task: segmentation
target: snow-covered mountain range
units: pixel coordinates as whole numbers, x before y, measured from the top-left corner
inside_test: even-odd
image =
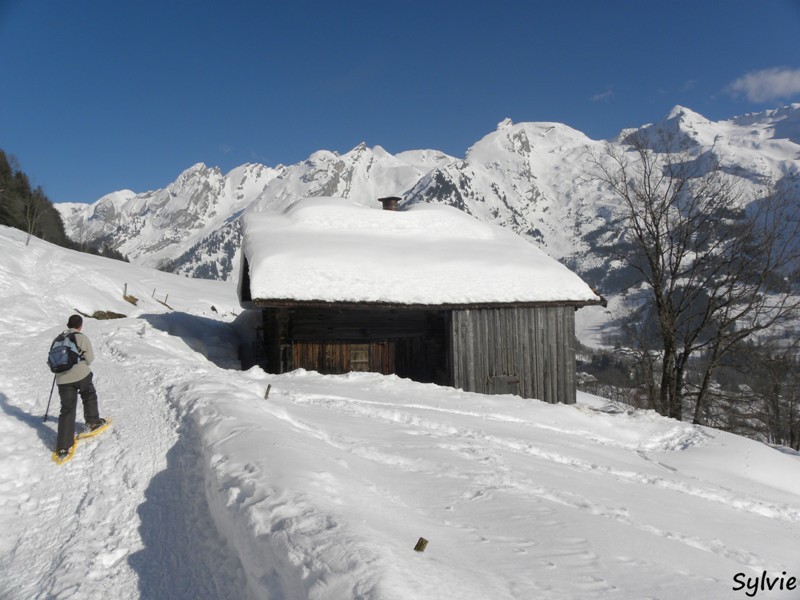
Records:
[[[560,123],[516,123],[506,120],[470,148],[462,160],[434,150],[410,151],[392,155],[379,146],[370,148],[362,144],[344,154],[320,150],[301,163],[273,167],[247,163],[223,175],[219,168],[196,164],[180,174],[176,181],[163,189],[141,193],[124,190],[111,193],[90,204],[57,204],[71,238],[88,243],[105,242],[141,265],[170,269],[193,277],[227,279],[237,270],[241,231],[238,217],[245,211],[281,210],[301,196],[338,196],[377,206],[380,196],[403,196],[404,203],[433,202],[453,205],[479,219],[507,227],[536,244],[552,256],[569,264],[605,293],[614,293],[591,273],[601,272],[599,259],[592,251],[592,242],[606,226],[614,200],[589,176],[589,155],[603,155],[604,143],[620,146],[633,131],[641,131],[658,144],[660,129],[696,158],[715,156],[730,176],[754,186],[800,175],[800,104],[713,123],[694,111],[677,105],[662,121],[622,132],[612,140],[598,141]]]

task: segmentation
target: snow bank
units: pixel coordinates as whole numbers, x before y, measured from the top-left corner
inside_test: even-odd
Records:
[[[798,568],[792,532],[800,531],[798,461],[750,440],[664,419],[651,412],[619,409],[582,394],[577,408],[506,397],[489,397],[373,374],[326,376],[302,371],[272,377],[253,369],[232,388],[189,383],[178,392],[184,398],[217,397],[198,414],[211,482],[209,498],[216,522],[242,561],[253,597],[324,598],[606,598],[615,593],[626,598],[726,597],[736,573],[779,572]],[[430,540],[424,555],[411,550],[420,536]],[[268,400],[263,397],[267,384],[272,385]]]

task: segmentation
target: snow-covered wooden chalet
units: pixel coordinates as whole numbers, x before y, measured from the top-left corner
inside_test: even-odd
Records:
[[[335,198],[305,198],[280,213],[253,213],[245,216],[239,296],[242,307],[261,310],[255,351],[245,352],[245,363],[260,364],[267,372],[280,373],[299,368],[333,374],[355,371],[373,371],[485,393],[512,393],[553,403],[575,402],[575,309],[601,300],[575,273],[510,231],[484,223],[450,206],[419,204],[404,210],[395,210],[397,198],[382,199],[386,211]]]

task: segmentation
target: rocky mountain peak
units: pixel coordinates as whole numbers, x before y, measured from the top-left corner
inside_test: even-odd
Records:
[[[242,165],[225,174],[200,162],[187,169],[165,189],[136,194],[129,191],[111,193],[89,206],[64,205],[62,212],[69,234],[76,239],[105,241],[135,261],[150,266],[168,265],[188,275],[222,278],[233,276],[239,239],[238,216],[246,211],[282,210],[303,196],[338,196],[379,207],[378,198],[390,195],[403,196],[404,203],[433,202],[450,204],[482,220],[507,227],[579,270],[593,268],[592,240],[607,223],[613,202],[587,173],[587,152],[602,153],[605,145],[564,124],[549,122],[521,122],[504,119],[497,127],[470,147],[462,160],[435,150],[410,150],[393,155],[380,146],[370,147],[363,142],[344,154],[321,149],[295,165],[271,167],[254,163]],[[662,152],[664,135],[673,137],[692,158],[716,153],[732,176],[754,182],[800,174],[800,104],[715,123],[686,107],[676,106],[659,122],[624,132],[609,144],[625,146],[631,132],[644,137],[655,150]]]

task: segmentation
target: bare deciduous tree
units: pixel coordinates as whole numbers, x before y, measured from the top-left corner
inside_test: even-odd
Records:
[[[690,412],[695,422],[702,421],[713,377],[722,357],[741,341],[788,325],[798,314],[800,303],[795,292],[800,243],[797,199],[772,184],[768,193],[760,195],[726,173],[711,153],[697,159],[675,148],[674,140],[664,134],[653,141],[640,132],[629,137],[627,147],[606,146],[604,153],[591,155],[592,177],[606,186],[620,201],[618,255],[637,271],[647,288],[658,337],[661,367],[656,407],[661,413],[677,419],[683,419],[685,399],[695,400]],[[692,388],[687,388],[686,374],[690,366],[699,370],[699,382]],[[794,281],[785,278],[794,272]]]
[[[33,236],[43,216],[45,207],[47,201],[41,188],[39,187],[34,190],[25,200],[24,205],[24,216],[27,235],[26,242],[26,246],[29,245],[31,237]]]

